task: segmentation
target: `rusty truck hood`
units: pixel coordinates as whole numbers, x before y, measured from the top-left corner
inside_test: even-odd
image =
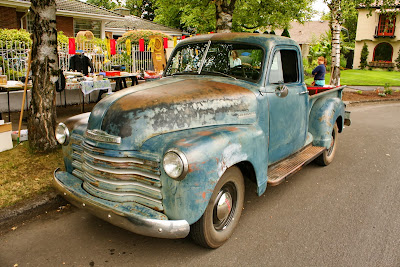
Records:
[[[253,92],[243,87],[214,80],[172,78],[152,82],[141,86],[137,86],[124,90],[104,99],[94,107],[89,120],[88,130],[98,129],[110,135],[121,137],[120,150],[136,150],[148,139],[157,135],[170,132],[209,126],[236,124],[250,124],[256,121],[256,98]]]

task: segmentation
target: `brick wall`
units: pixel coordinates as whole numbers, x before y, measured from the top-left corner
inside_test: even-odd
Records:
[[[70,37],[74,37],[74,32],[73,19],[74,18],[70,17],[57,16],[56,19],[57,27],[57,31],[63,31],[66,36]]]
[[[17,18],[17,13],[15,8],[0,6],[0,15],[1,13],[0,20],[0,28],[14,29],[18,29],[20,28],[20,24],[18,19]]]

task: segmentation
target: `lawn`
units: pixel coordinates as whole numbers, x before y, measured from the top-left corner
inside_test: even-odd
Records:
[[[0,209],[14,204],[20,201],[48,191],[52,185],[52,178],[54,170],[58,167],[64,167],[61,148],[52,153],[46,154],[32,154],[29,150],[27,141],[14,147],[13,149],[6,151],[0,153]]]
[[[341,85],[366,86],[384,86],[387,82],[391,86],[400,86],[400,72],[394,71],[381,70],[345,70],[341,71]],[[327,74],[325,77],[326,84],[329,84],[330,78],[330,74]],[[311,84],[313,78],[306,79],[306,84]]]

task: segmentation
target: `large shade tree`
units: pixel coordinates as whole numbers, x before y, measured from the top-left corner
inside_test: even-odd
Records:
[[[32,37],[33,41],[31,54],[32,62],[31,68],[32,72],[33,86],[31,91],[32,97],[28,112],[28,121],[29,143],[32,149],[39,152],[45,152],[50,151],[57,147],[54,131],[56,124],[56,120],[55,83],[58,78],[58,65],[57,42],[56,19],[56,5],[55,0],[31,0],[30,14],[33,19],[32,25],[33,29]]]
[[[284,28],[288,26],[292,20],[296,20],[301,21],[310,17],[311,7],[312,2],[304,0],[295,0],[288,2],[277,0],[164,0],[154,2],[157,8],[155,21],[168,26],[180,28],[184,30],[194,30],[195,32],[202,33],[210,31],[222,32],[239,31],[251,31],[265,27],[273,28]]]

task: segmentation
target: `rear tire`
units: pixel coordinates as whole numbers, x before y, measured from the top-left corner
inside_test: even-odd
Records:
[[[217,248],[224,244],[231,236],[238,223],[243,208],[245,189],[243,175],[238,167],[234,166],[226,170],[218,182],[214,190],[208,205],[202,217],[195,223],[191,227],[190,234],[195,243],[207,248]]]
[[[318,165],[325,166],[329,165],[333,160],[336,152],[337,145],[338,129],[337,124],[335,124],[332,131],[332,140],[330,148],[324,151],[319,157],[315,159],[315,161]]]

